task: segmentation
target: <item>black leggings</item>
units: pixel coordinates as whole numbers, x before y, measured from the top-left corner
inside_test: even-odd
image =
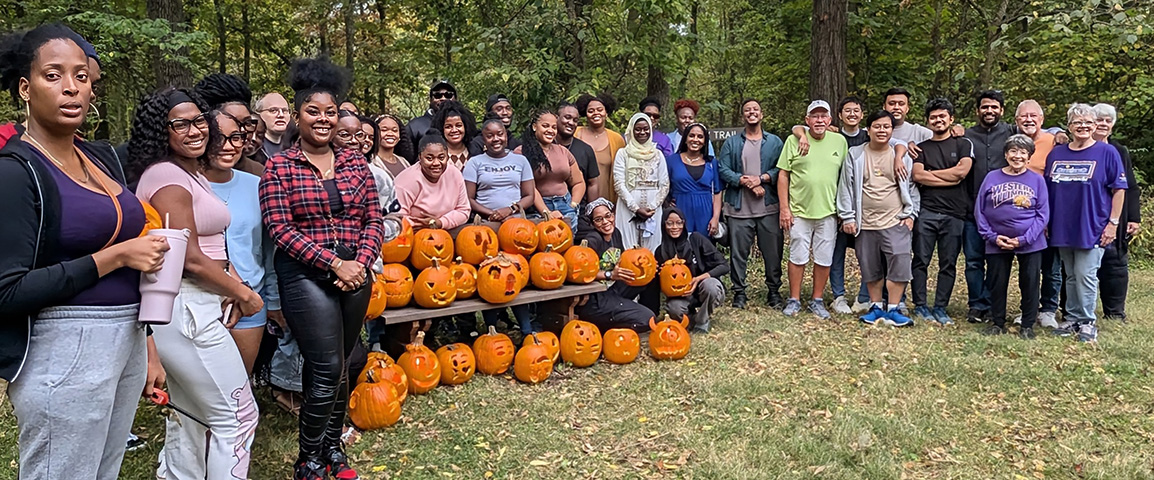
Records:
[[[349,382],[346,374],[345,360],[352,350],[360,334],[370,295],[370,283],[350,292],[344,292],[334,285],[326,273],[292,259],[278,250],[274,260],[282,301],[282,310],[289,327],[295,337],[304,361],[302,380],[304,403],[299,414],[299,447],[301,457],[321,456],[327,449],[339,448],[349,393]]]
[[[630,287],[619,281],[613,284],[604,292],[592,294],[586,303],[577,307],[575,312],[580,319],[595,324],[604,333],[607,329],[620,328],[628,328],[640,333],[650,331],[649,322],[655,315],[651,309],[633,300],[636,296],[644,294],[647,287]]]

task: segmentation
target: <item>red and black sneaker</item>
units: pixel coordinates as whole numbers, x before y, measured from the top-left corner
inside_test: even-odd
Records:
[[[359,474],[348,464],[348,458],[344,452],[338,448],[333,448],[323,457],[326,464],[326,471],[338,480],[359,480]]]
[[[305,458],[298,460],[294,467],[294,480],[326,480],[326,466],[320,459],[314,458]]]

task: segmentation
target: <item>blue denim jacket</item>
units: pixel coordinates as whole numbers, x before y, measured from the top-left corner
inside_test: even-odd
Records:
[[[744,173],[744,166],[741,156],[746,139],[744,129],[740,134],[732,136],[725,140],[718,157],[720,178],[725,185],[723,201],[730,205],[735,209],[740,210],[742,200],[740,178]],[[761,161],[761,173],[767,173],[772,177],[770,181],[761,183],[766,191],[764,197],[766,206],[778,203],[776,182],[779,170],[776,166],[783,147],[783,141],[775,135],[763,131],[760,153]]]

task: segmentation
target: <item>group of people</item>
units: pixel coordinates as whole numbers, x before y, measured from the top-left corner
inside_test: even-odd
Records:
[[[589,94],[531,114],[519,133],[510,97],[489,95],[479,123],[447,80],[432,84],[427,112],[407,122],[391,114],[368,117],[346,98],[350,78],[326,59],[297,59],[289,73],[292,103],[276,91],[255,97],[244,80],[225,74],[210,74],[191,88],[164,88],[142,99],[136,110],[130,141],[118,148],[77,136],[95,96],[101,65],[96,49],[58,23],[12,34],[0,47],[0,83],[26,111],[23,123],[0,126],[0,192],[9,211],[0,224],[0,315],[0,368],[19,422],[20,478],[117,478],[139,397],[166,386],[173,401],[208,425],[177,416],[168,420],[157,478],[246,478],[258,413],[252,390],[253,372],[266,365],[280,405],[299,415],[299,451],[294,479],[358,478],[342,448],[350,380],[345,364],[365,329],[373,343],[397,334],[375,320],[362,327],[381,246],[401,233],[404,219],[415,229],[455,229],[476,216],[495,223],[514,216],[563,220],[602,257],[598,279],[609,286],[577,307],[577,315],[602,327],[645,331],[662,306],[660,288],[628,286],[633,271],[619,264],[623,250],[649,248],[659,262],[684,259],[693,276],[688,294],[663,301],[666,313],[691,317],[694,331],[709,332],[712,313],[728,298],[721,278],[728,275],[734,308],[748,305],[748,268],[755,241],[762,258],[769,305],[792,317],[806,311],[830,319],[823,293],[830,283],[833,310],[870,324],[911,325],[915,319],[947,325],[958,254],[965,251],[969,321],[990,323],[984,333],[1006,333],[1006,298],[1013,259],[1018,259],[1022,338],[1033,338],[1035,321],[1086,341],[1096,339],[1095,306],[1100,289],[1106,316],[1124,317],[1127,262],[1126,239],[1140,223],[1129,153],[1110,138],[1116,111],[1107,104],[1070,106],[1066,132],[1044,130],[1041,105],[1029,99],[1018,104],[1013,126],[1002,121],[1004,100],[1000,91],[980,94],[978,124],[961,132],[950,101],[935,98],[925,106],[926,127],[909,121],[910,93],[891,88],[878,112],[852,96],[836,105],[815,99],[785,141],[762,128],[762,104],[750,98],[739,105],[744,127],[714,151],[697,102],[683,98],[673,105],[677,128],[667,134],[658,129],[664,105],[654,97],[642,100],[621,133],[609,129],[616,100]],[[167,228],[190,231],[182,281],[170,323],[146,327],[137,321],[140,275],[162,269],[168,243],[146,227],[162,217]],[[853,308],[845,298],[846,249],[854,248],[863,280]],[[467,341],[480,329],[475,315],[440,320],[450,339]],[[541,328],[533,306],[517,306],[507,323],[526,334]],[[940,265],[932,307],[927,294],[928,266],[936,249]],[[785,235],[789,236],[787,297],[780,294]],[[813,291],[803,305],[802,282],[812,261]],[[507,312],[486,310],[481,325],[497,325]],[[905,308],[906,285],[912,281],[913,315]],[[1063,323],[1054,315],[1064,302]]]

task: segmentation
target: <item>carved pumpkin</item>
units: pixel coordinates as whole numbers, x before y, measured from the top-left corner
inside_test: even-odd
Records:
[[[549,350],[550,358],[553,363],[556,364],[560,361],[560,342],[558,337],[554,333],[547,331],[542,332],[535,332],[535,338]],[[524,337],[523,346],[531,343],[533,341],[528,337]]]
[[[625,281],[626,285],[637,287],[644,286],[650,283],[657,275],[657,262],[653,253],[647,249],[637,246],[621,253],[620,260],[618,266],[633,273],[634,280],[630,281]]]
[[[404,370],[390,357],[384,352],[377,351],[368,353],[368,360],[357,381],[357,385],[367,382],[370,374],[375,376],[378,381],[390,383],[396,387],[399,400],[402,404],[406,400],[408,393],[408,377]]]
[[[519,293],[521,289],[520,274],[515,263],[504,253],[499,253],[496,257],[491,258],[482,263],[477,272],[477,291],[481,298],[487,302],[497,304],[506,303],[514,299]]]
[[[593,365],[599,357],[602,349],[602,338],[599,330],[594,324],[579,320],[572,320],[563,328],[560,340],[560,346],[561,358],[577,367],[587,367]]]
[[[469,381],[473,376],[476,370],[476,361],[471,349],[462,342],[441,346],[436,352],[441,370],[440,383],[448,385],[458,385]]]
[[[689,352],[691,341],[687,328],[689,323],[688,316],[683,316],[681,322],[673,321],[667,314],[664,321],[655,324],[653,318],[650,319],[649,345],[651,356],[659,360],[678,360],[685,357]]]
[[[560,288],[564,283],[567,272],[567,267],[566,262],[563,256],[547,247],[546,251],[535,254],[530,262],[530,277],[533,285],[542,290],[548,290]]]
[[[567,273],[567,281],[576,284],[589,284],[596,280],[596,277],[600,269],[599,263],[600,259],[595,250],[588,246],[588,242],[583,239],[581,245],[574,245],[565,252],[564,256],[568,268]]]
[[[146,223],[141,232],[140,236],[146,236],[150,230],[164,228],[163,220],[158,212],[151,206],[149,202],[143,200],[139,200],[144,210],[146,218]]]
[[[426,228],[419,231],[414,234],[413,248],[411,258],[411,265],[418,270],[423,270],[432,266],[434,258],[444,264],[448,265],[454,257],[454,244],[451,236],[446,230]]]
[[[402,227],[401,233],[391,241],[384,244],[381,249],[381,258],[383,263],[402,263],[408,260],[411,255],[413,246],[414,232],[411,224],[408,219],[403,219],[401,223]]]
[[[531,384],[541,383],[548,378],[553,368],[553,363],[548,349],[537,337],[535,333],[525,338],[526,342],[516,354],[514,365],[514,375],[519,381]]]
[[[408,377],[409,382],[408,387],[409,392],[415,394],[424,394],[436,387],[440,382],[441,371],[438,359],[434,352],[423,344],[425,332],[419,330],[414,341],[406,346],[406,351],[397,361]]]
[[[563,254],[573,245],[573,234],[572,230],[566,221],[562,219],[553,219],[540,222],[537,226],[539,240],[538,243],[538,251],[544,252],[548,246],[552,246],[553,251]]]
[[[506,255],[515,265],[517,272],[518,272],[519,288],[522,289],[530,283],[531,275],[531,267],[529,261],[522,255],[514,253],[506,253]]]
[[[502,251],[510,253],[517,253],[523,255],[530,255],[537,249],[539,234],[535,224],[531,221],[524,218],[512,217],[504,220],[498,231],[499,246]]]
[[[398,263],[390,263],[383,266],[382,272],[377,278],[383,285],[383,289],[386,300],[386,308],[399,308],[407,306],[411,300],[413,293],[414,281],[413,276],[409,268],[402,264]]]
[[[689,293],[693,278],[692,273],[685,260],[675,257],[666,261],[661,267],[659,277],[661,291],[668,297],[683,297]]]
[[[489,375],[497,375],[505,373],[513,363],[515,348],[510,338],[504,334],[498,333],[494,326],[489,326],[488,333],[477,338],[474,343],[473,349],[476,357],[477,371]]]
[[[472,265],[480,265],[486,258],[494,256],[498,253],[499,244],[497,235],[490,227],[481,224],[480,215],[474,217],[473,223],[461,229],[456,238],[455,243],[456,253],[463,261]]]
[[[418,276],[414,284],[413,295],[414,299],[419,306],[426,308],[443,308],[451,305],[457,297],[457,289],[450,269],[442,265],[438,259],[433,259],[433,265],[423,270]]]
[[[458,263],[453,264],[450,269],[457,291],[456,299],[467,299],[472,297],[476,294],[477,280],[477,270],[473,265],[461,262],[462,258],[458,256]]]
[[[385,311],[387,300],[385,293],[385,283],[383,278],[379,275],[375,275],[373,283],[371,288],[370,299],[365,316],[365,322],[380,317]]]
[[[634,331],[630,329],[610,329],[603,335],[603,348],[602,353],[605,359],[610,362],[616,364],[627,364],[635,361],[639,354],[640,348],[640,339],[638,334]]]
[[[393,425],[398,421],[401,415],[401,406],[402,402],[395,386],[388,382],[378,380],[370,373],[368,381],[357,385],[349,395],[347,407],[350,421],[358,428],[365,431],[383,428]]]

